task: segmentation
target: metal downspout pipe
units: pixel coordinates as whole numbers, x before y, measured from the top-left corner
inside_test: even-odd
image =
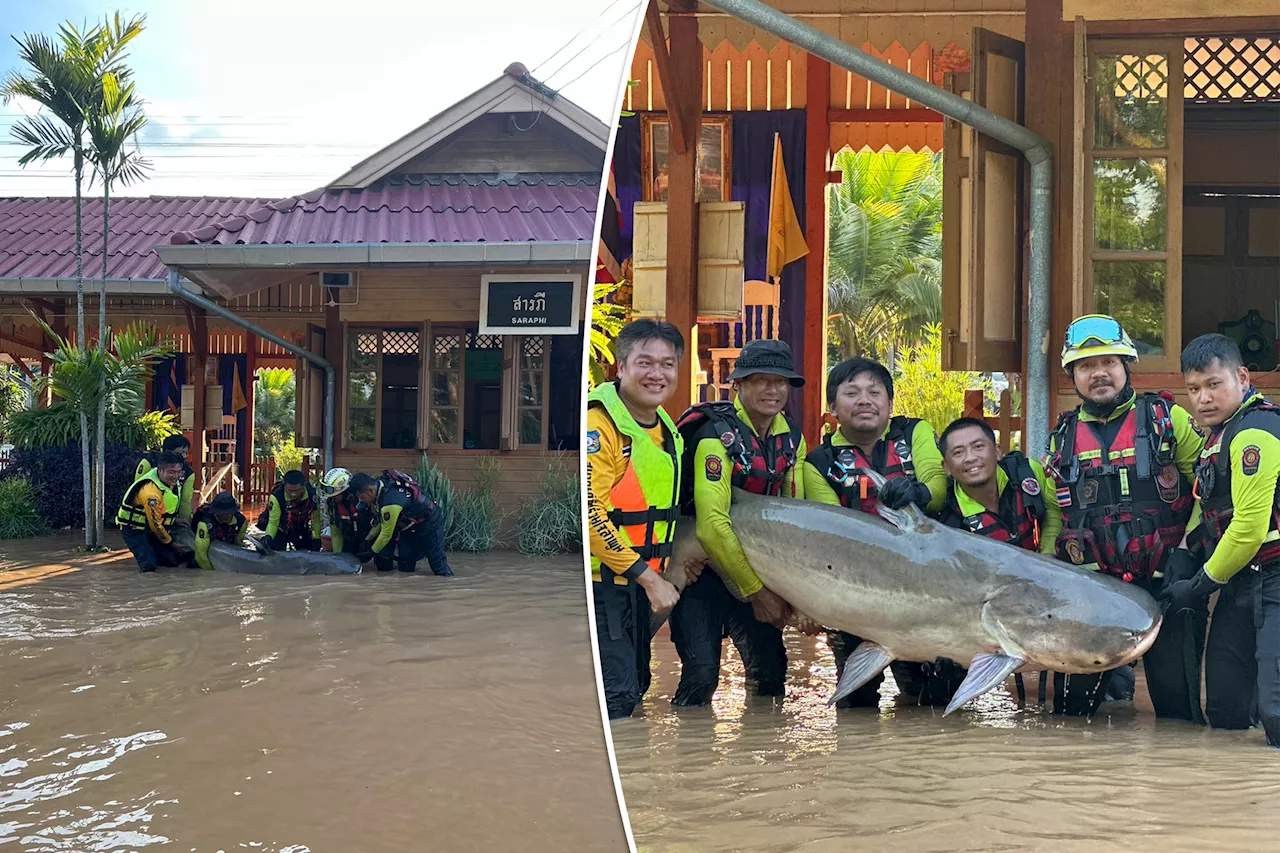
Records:
[[[828,61],[872,81],[1023,152],[1031,166],[1029,290],[1030,302],[1026,334],[1027,372],[1024,394],[1025,432],[1021,449],[1030,457],[1037,458],[1046,447],[1049,424],[1049,390],[1048,355],[1053,171],[1051,144],[1027,128],[882,61],[757,0],[701,0],[706,3]]]
[[[254,324],[206,298],[187,289],[179,283],[179,273],[175,268],[168,268],[167,287],[169,293],[227,321],[247,330],[324,369],[325,373],[324,452],[324,462],[326,471],[334,467],[335,390],[336,380],[334,367],[326,360]],[[202,402],[197,400],[197,410],[202,406]]]

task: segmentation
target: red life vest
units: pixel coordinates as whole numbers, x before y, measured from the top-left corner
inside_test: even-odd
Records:
[[[806,461],[823,474],[838,496],[843,506],[875,514],[878,495],[878,490],[865,473],[872,469],[888,480],[904,477],[915,479],[911,440],[916,426],[921,420],[904,416],[895,416],[890,419],[886,435],[874,446],[870,460],[859,448],[852,446],[834,446],[830,435],[825,436],[821,445],[809,454]]]
[[[681,490],[681,506],[687,515],[692,515],[693,464],[697,445],[703,439],[714,438],[720,442],[733,466],[730,479],[733,486],[755,494],[780,496],[786,475],[797,465],[801,434],[799,427],[786,418],[788,430],[762,439],[739,418],[732,402],[719,401],[695,405],[687,410],[675,424],[684,438],[685,458],[682,463]]]
[[[192,522],[197,527],[202,523],[207,523],[212,540],[236,544],[240,530],[247,520],[243,514],[237,511],[234,515],[233,521],[229,524],[222,523],[215,514],[206,507],[202,507],[193,514]]]
[[[1056,556],[1073,564],[1096,563],[1100,570],[1127,582],[1148,577],[1162,568],[1166,554],[1180,543],[1194,506],[1190,485],[1174,463],[1176,448],[1171,415],[1173,395],[1140,394],[1126,413],[1109,448],[1104,448],[1091,423],[1080,420],[1078,409],[1063,414],[1054,433],[1056,444],[1046,466],[1056,481],[1058,501],[1063,513],[1063,529],[1057,540]]]
[[[329,499],[330,517],[331,522],[339,526],[344,533],[353,533],[357,531],[362,522],[371,525],[373,516],[371,511],[367,509],[363,510],[359,509],[359,502],[346,493],[335,498]]]
[[[1211,555],[1229,525],[1234,511],[1231,492],[1230,444],[1237,434],[1246,427],[1263,429],[1280,437],[1280,407],[1263,397],[1256,397],[1253,401],[1212,431],[1206,443],[1206,448],[1219,448],[1210,454],[1202,456],[1196,467],[1196,491],[1201,505],[1202,521],[1195,533],[1195,549],[1206,558]],[[1280,559],[1280,539],[1263,542],[1250,564],[1260,565]],[[1280,529],[1280,484],[1278,484],[1268,532]]]
[[[1045,505],[1039,481],[1025,456],[1018,452],[1010,452],[998,463],[1008,478],[1008,483],[1000,495],[997,513],[982,509],[979,513],[967,516],[962,514],[956,494],[955,481],[949,481],[948,496],[939,520],[950,527],[962,529],[999,541],[1005,541],[1028,550],[1039,550],[1039,526],[1045,516]]]
[[[284,494],[285,485],[281,481],[270,495],[278,501],[281,509],[280,531],[289,535],[302,533],[310,527],[312,515],[316,508],[315,504],[316,494],[315,488],[309,483],[304,483],[306,491],[304,498],[298,501],[290,501]],[[265,523],[269,515],[269,511],[260,522],[260,526],[265,527]]]

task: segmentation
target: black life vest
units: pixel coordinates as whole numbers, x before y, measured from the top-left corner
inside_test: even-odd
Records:
[[[287,536],[304,534],[310,527],[313,514],[316,510],[316,491],[312,483],[305,483],[306,494],[301,501],[290,501],[284,494],[284,483],[280,482],[270,495],[277,500],[281,508],[281,517],[279,531]],[[269,521],[269,509],[259,518],[258,525],[264,529]]]
[[[1166,554],[1180,543],[1194,506],[1190,485],[1174,463],[1176,447],[1172,419],[1172,394],[1138,394],[1107,449],[1090,423],[1080,420],[1078,408],[1062,415],[1050,441],[1057,440],[1046,467],[1056,481],[1058,501],[1063,513],[1063,529],[1057,540],[1057,557],[1075,564],[1096,563],[1100,570],[1126,582],[1149,577],[1162,567]]]
[[[1231,469],[1229,455],[1231,442],[1243,428],[1258,428],[1280,437],[1280,407],[1263,397],[1256,397],[1253,401],[1211,432],[1196,468],[1196,490],[1201,506],[1202,520],[1195,533],[1197,552],[1202,548],[1205,559],[1211,555],[1228,527],[1234,512],[1231,490]],[[1280,527],[1280,483],[1278,483],[1266,539],[1250,562],[1257,566],[1280,559],[1280,537],[1272,536]]]
[[[788,430],[762,439],[739,418],[734,404],[728,400],[698,404],[688,409],[675,423],[684,441],[684,448],[680,481],[680,507],[684,515],[693,515],[693,484],[696,473],[693,469],[698,442],[712,437],[721,443],[732,465],[731,482],[733,486],[755,494],[780,496],[786,475],[796,466],[802,435],[800,428],[784,415]]]
[[[1045,517],[1045,505],[1040,484],[1026,456],[1016,451],[1005,455],[998,464],[1009,480],[1000,497],[997,512],[991,512],[983,508],[977,514],[965,516],[960,509],[954,480],[949,481],[947,499],[939,519],[943,523],[950,527],[962,529],[999,541],[1005,541],[1028,550],[1037,550],[1039,546],[1039,528]]]
[[[233,521],[229,524],[225,524],[220,521],[215,513],[206,507],[202,507],[193,514],[193,522],[196,527],[203,522],[208,525],[212,540],[236,544],[240,529],[248,519],[238,510],[234,515]]]
[[[915,479],[915,469],[912,457],[912,438],[919,419],[896,415],[890,419],[885,437],[877,442],[869,459],[859,448],[852,446],[835,446],[830,435],[824,436],[822,444],[809,453],[806,461],[824,476],[838,496],[842,505],[869,513],[875,513],[878,494],[878,489],[865,474],[872,469],[888,480],[904,477]]]

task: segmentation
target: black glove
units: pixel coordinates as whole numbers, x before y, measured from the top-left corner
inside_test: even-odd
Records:
[[[922,508],[926,507],[932,498],[927,486],[923,484],[906,477],[900,477],[888,481],[879,491],[879,499],[888,507],[895,510],[902,509],[914,502]]]
[[[1160,595],[1160,602],[1165,612],[1171,611],[1176,612],[1186,609],[1192,609],[1205,600],[1221,585],[1215,581],[1201,568],[1192,578],[1179,580],[1169,585]]]
[[[362,564],[374,559],[375,554],[371,549],[356,553],[357,560]]]
[[[1180,581],[1192,579],[1195,575],[1198,567],[1197,562],[1187,549],[1177,548],[1172,551],[1164,569],[1164,576],[1161,593],[1168,591],[1173,584]]]

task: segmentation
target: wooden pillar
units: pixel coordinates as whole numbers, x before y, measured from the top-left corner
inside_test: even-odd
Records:
[[[1062,21],[1062,0],[1044,0],[1026,5],[1026,54],[1025,118],[1027,127],[1050,141],[1054,149],[1054,217],[1051,231],[1052,269],[1050,299],[1050,322],[1048,346],[1051,355],[1049,424],[1051,428],[1058,412],[1057,373],[1052,367],[1072,310],[1071,224],[1072,202],[1072,133],[1075,121],[1083,121],[1080,117],[1073,118],[1072,28]],[[1024,346],[1022,376],[1026,377]]]
[[[805,236],[809,253],[805,260],[803,350],[801,358],[801,371],[806,380],[802,397],[801,425],[808,447],[813,448],[819,443],[825,402],[826,348],[827,329],[826,314],[826,194],[828,181],[830,65],[826,60],[808,54],[806,58],[806,89],[805,208]]]
[[[246,409],[246,435],[240,438],[244,448],[242,452],[243,466],[243,478],[247,484],[250,480],[254,463],[255,441],[255,419],[256,401],[255,396],[256,376],[259,342],[257,334],[245,331],[246,368],[244,373]]]
[[[666,406],[674,412],[681,412],[694,401],[693,382],[697,362],[698,202],[699,187],[697,150],[701,124],[703,71],[702,46],[698,39],[698,19],[691,14],[676,14],[669,18],[669,48],[662,43],[662,30],[655,3],[651,0],[647,14],[663,91],[666,98],[670,127],[668,210],[667,214],[666,303],[667,320],[677,326],[686,339],[686,363],[680,373],[675,395]],[[692,12],[696,3],[692,0],[671,0],[672,12]]]
[[[206,444],[205,405],[205,367],[208,357],[208,332],[205,312],[201,309],[194,309],[188,304],[187,310],[192,342],[192,352],[188,362],[187,379],[193,387],[194,404],[190,462],[194,472],[194,488],[198,491],[203,485]]]

